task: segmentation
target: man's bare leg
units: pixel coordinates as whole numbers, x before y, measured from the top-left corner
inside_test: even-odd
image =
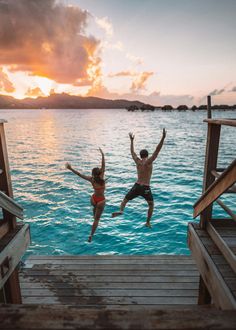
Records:
[[[112,217],[116,217],[123,214],[124,209],[128,201],[125,197],[120,206],[120,211],[116,212],[114,212],[112,213]]]
[[[148,203],[148,207],[149,205],[147,215],[147,220],[145,225],[146,227],[150,227],[151,229],[151,226],[150,221],[153,213],[154,203],[153,201],[147,201]]]

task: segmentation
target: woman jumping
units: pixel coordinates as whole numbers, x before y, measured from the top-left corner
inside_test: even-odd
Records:
[[[92,169],[92,176],[86,176],[73,169],[71,165],[68,163],[65,164],[66,168],[70,170],[75,174],[84,179],[88,181],[92,184],[94,191],[93,195],[91,197],[91,203],[93,207],[93,211],[94,221],[91,229],[91,233],[88,239],[88,242],[91,242],[94,234],[98,225],[99,221],[105,206],[105,198],[104,194],[105,188],[105,182],[104,178],[105,168],[105,159],[103,151],[102,151],[100,147],[99,150],[102,156],[101,168],[96,167]]]

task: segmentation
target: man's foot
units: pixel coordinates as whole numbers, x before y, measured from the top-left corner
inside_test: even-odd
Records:
[[[150,223],[151,222],[146,222],[145,226],[149,228],[151,228],[152,227]]]
[[[123,214],[123,212],[121,211],[117,211],[119,212],[113,212],[112,214],[112,218],[116,217]]]
[[[88,242],[91,242],[92,240],[92,236],[90,235],[88,239]]]

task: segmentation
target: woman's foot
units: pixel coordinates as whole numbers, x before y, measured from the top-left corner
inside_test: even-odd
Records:
[[[119,212],[113,212],[112,214],[112,218],[116,217],[123,214],[123,212],[121,211],[117,211]]]
[[[90,235],[88,239],[88,242],[91,242],[92,240],[92,236]]]

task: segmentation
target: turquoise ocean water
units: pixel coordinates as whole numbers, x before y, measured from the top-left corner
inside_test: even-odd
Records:
[[[205,149],[206,125],[203,121],[207,112],[140,112],[132,113],[125,110],[0,110],[0,117],[8,121],[5,127],[15,200],[25,208],[25,222],[30,224],[32,243],[27,254],[46,254],[50,255],[73,254],[189,254],[186,239],[187,225],[192,219],[192,206],[201,193]],[[155,206],[152,222],[152,229],[144,227],[147,208],[146,202],[140,198],[129,203],[123,216],[112,219],[111,213],[117,210],[122,199],[136,181],[136,168],[129,151],[129,139],[128,134],[131,130],[135,135],[135,148],[138,153],[141,148],[147,148],[151,154],[160,139],[163,126],[167,131],[167,137],[162,150],[154,165],[151,186],[155,201]],[[87,242],[92,222],[92,209],[89,202],[92,189],[89,184],[65,169],[64,165],[67,160],[77,169],[89,175],[92,168],[100,165],[100,155],[97,149],[99,146],[104,150],[106,159],[107,201],[105,210],[92,243]],[[233,128],[223,127],[218,166],[223,167],[234,159],[236,135]],[[235,112],[213,112],[213,117],[236,117]],[[223,198],[231,208],[235,210],[235,196],[228,196]],[[216,205],[213,213],[219,217],[226,214]]]

